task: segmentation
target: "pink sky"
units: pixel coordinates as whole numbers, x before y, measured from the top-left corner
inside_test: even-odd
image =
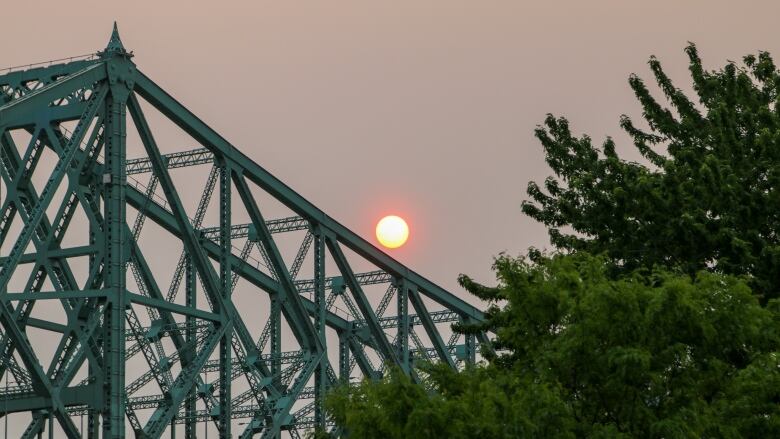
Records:
[[[685,42],[696,41],[707,66],[715,67],[758,49],[774,50],[779,42],[774,29],[780,6],[768,2],[689,1],[587,1],[397,1],[391,2],[141,1],[114,6],[104,1],[57,2],[4,20],[0,49],[0,65],[8,66],[91,52],[106,44],[112,21],[117,19],[125,46],[135,51],[139,67],[251,157],[341,222],[372,240],[375,222],[386,213],[405,215],[413,232],[408,245],[392,254],[442,285],[457,291],[455,277],[462,271],[489,282],[491,258],[503,250],[516,255],[531,245],[543,246],[548,242],[543,228],[521,215],[519,207],[528,180],[540,180],[549,173],[532,131],[548,111],[569,117],[575,130],[599,139],[608,133],[620,137],[617,125],[619,114],[640,115],[625,79],[632,71],[649,78],[646,62],[650,53],[658,56],[681,87],[686,84]]]

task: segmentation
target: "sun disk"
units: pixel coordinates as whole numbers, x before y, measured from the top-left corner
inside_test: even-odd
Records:
[[[407,223],[399,216],[391,215],[383,218],[379,221],[376,227],[376,235],[378,240],[384,247],[392,249],[400,247],[408,240],[409,230]]]

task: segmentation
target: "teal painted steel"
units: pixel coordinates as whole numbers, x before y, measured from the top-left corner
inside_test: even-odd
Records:
[[[0,282],[0,376],[9,373],[15,384],[0,392],[6,417],[28,412],[32,418],[21,437],[35,437],[53,429],[67,437],[156,438],[166,434],[195,438],[207,423],[221,437],[297,437],[306,429],[333,427],[321,405],[331,386],[381,377],[389,365],[396,365],[417,380],[416,361],[439,361],[456,368],[476,362],[479,346],[490,348],[487,333],[465,336],[450,333],[449,323],[482,321],[483,313],[398,262],[327,215],[247,157],[137,69],[115,26],[106,49],[86,58],[0,74],[0,175],[7,195],[0,205]],[[200,147],[176,153],[161,154],[140,100],[182,129]],[[182,252],[171,273],[162,272],[146,258],[150,250],[144,229],[149,222],[182,246]],[[181,196],[193,187],[174,178],[173,169],[212,165],[195,210],[187,211]],[[51,361],[44,364],[27,334],[28,328],[45,331],[57,341]],[[284,218],[266,219],[256,192],[264,192],[292,212]],[[31,316],[37,300],[61,305],[65,324]],[[257,295],[257,309],[239,309],[232,296],[237,287]],[[50,176],[39,193],[33,181],[40,164],[56,156]],[[146,156],[127,159],[127,137],[134,130]],[[73,246],[67,238],[76,229],[87,231],[88,243]],[[219,218],[217,226],[203,226],[210,211]],[[293,240],[294,257],[287,258],[281,248]],[[353,270],[357,265],[374,267],[362,273]],[[218,186],[218,206],[209,208]],[[129,364],[145,364],[141,371]]]

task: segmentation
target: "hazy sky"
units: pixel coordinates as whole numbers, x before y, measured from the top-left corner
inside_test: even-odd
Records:
[[[244,152],[339,221],[373,241],[373,226],[383,214],[396,213],[410,220],[410,244],[390,253],[436,282],[457,292],[456,277],[461,271],[491,282],[490,259],[501,251],[518,254],[531,245],[546,246],[546,231],[520,213],[526,183],[550,174],[532,131],[548,112],[569,117],[575,130],[599,139],[608,134],[619,136],[617,121],[621,112],[638,117],[639,110],[625,80],[632,71],[648,78],[647,57],[655,53],[680,86],[688,81],[683,47],[694,40],[708,68],[760,49],[778,52],[778,2],[676,1],[361,1],[295,2],[283,1],[106,1],[50,2],[4,20],[0,37],[0,65],[9,66],[92,52],[105,46],[113,19],[118,21],[125,46],[134,50],[139,67]],[[170,151],[193,148],[193,144],[167,146]]]

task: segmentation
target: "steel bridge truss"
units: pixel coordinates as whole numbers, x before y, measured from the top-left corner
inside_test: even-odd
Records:
[[[29,413],[22,437],[34,437],[47,430],[70,437],[124,438],[130,430],[136,437],[155,438],[167,433],[193,439],[204,422],[222,438],[296,436],[314,426],[333,428],[321,406],[328,388],[366,378],[378,379],[389,364],[420,380],[414,361],[444,362],[454,368],[475,362],[478,345],[486,341],[484,334],[465,336],[451,333],[451,322],[481,322],[484,314],[401,264],[319,210],[225,140],[137,68],[115,29],[107,48],[87,59],[10,72],[0,77],[0,172],[4,188],[0,212],[0,375],[0,412],[5,416]],[[163,155],[145,113],[151,109],[183,131],[200,148]],[[189,179],[173,179],[174,170],[199,165],[211,166],[196,208],[187,210],[183,194],[194,185]],[[266,219],[264,199],[273,199],[292,213],[277,219]],[[127,160],[128,134],[136,137],[145,157]],[[181,252],[167,267],[152,257],[163,251]],[[156,245],[161,234],[177,245]],[[145,238],[146,223],[154,223],[151,238]],[[49,318],[52,309],[58,310],[59,318]]]

